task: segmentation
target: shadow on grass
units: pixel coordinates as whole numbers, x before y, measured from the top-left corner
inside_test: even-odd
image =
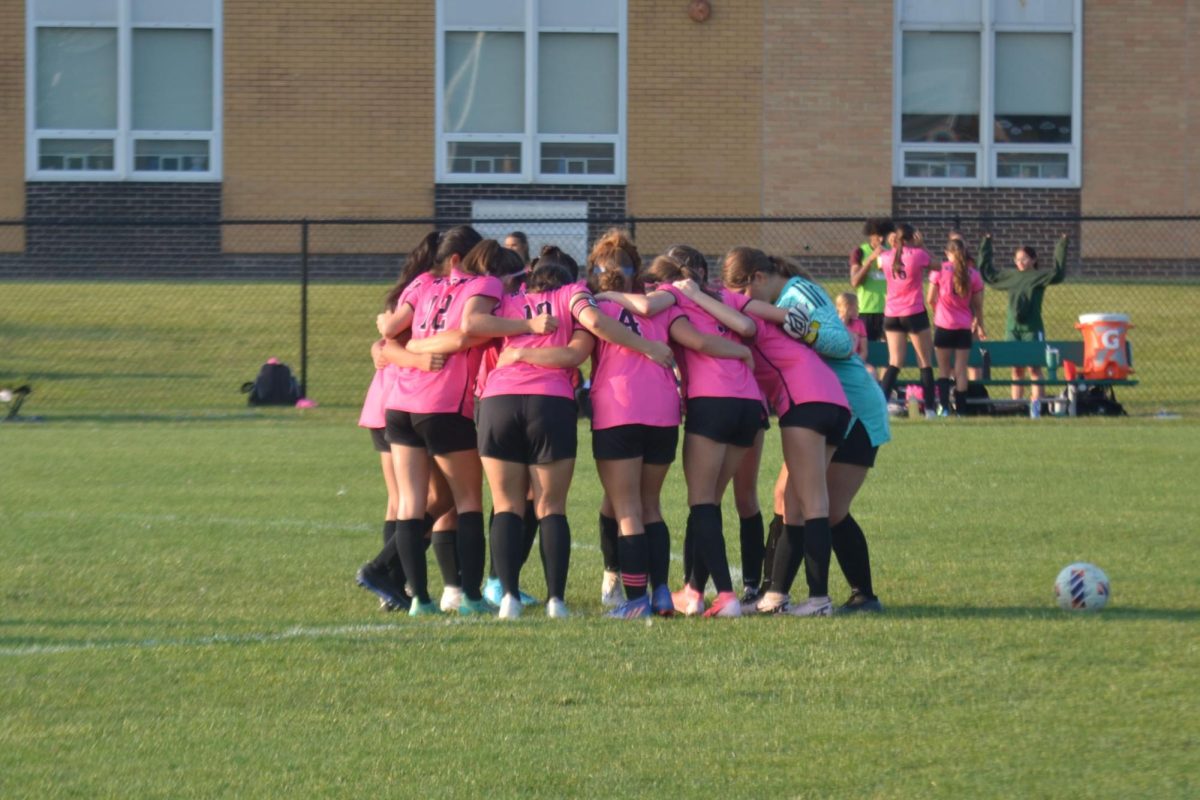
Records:
[[[1107,608],[1096,614],[1069,614],[1051,605],[1035,606],[974,607],[919,605],[905,606],[888,604],[886,614],[889,618],[1004,619],[1059,619],[1080,617],[1114,619],[1125,621],[1161,620],[1183,622],[1194,622],[1200,619],[1200,609],[1175,609],[1128,607]]]
[[[292,415],[259,411],[239,411],[224,413],[199,412],[193,413],[182,412],[134,413],[56,413],[52,415],[22,416],[9,422],[22,422],[53,423],[58,422],[83,423],[123,423],[130,422],[147,423],[164,422],[179,423],[194,422],[284,420],[299,417],[298,413]]]

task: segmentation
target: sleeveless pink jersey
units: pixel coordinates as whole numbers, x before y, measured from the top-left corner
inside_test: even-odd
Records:
[[[358,423],[358,426],[371,429],[383,428],[386,426],[385,417],[386,408],[385,403],[387,394],[399,369],[394,365],[388,365],[387,367],[377,370],[368,388]]]
[[[752,347],[755,364],[754,375],[777,415],[781,416],[794,406],[811,402],[823,402],[850,408],[838,377],[819,355],[809,347],[789,337],[779,326],[751,315],[758,329]]]
[[[573,305],[572,298],[582,294],[590,300],[591,296],[584,282],[578,282],[545,292],[506,294],[495,315],[513,319],[531,319],[547,312],[559,320],[559,327],[551,334],[524,334],[504,339],[504,347],[562,347],[567,345],[578,326],[574,322],[577,310],[582,310],[582,303]],[[573,399],[572,369],[547,368],[522,362],[491,368],[479,396],[485,398],[502,395],[537,395]]]
[[[593,357],[595,365],[592,374],[591,399],[593,411],[592,428],[598,430],[625,425],[678,426],[681,419],[679,394],[672,371],[651,361],[639,352],[598,339]],[[617,304],[605,301],[598,304],[601,312],[623,324],[633,333],[649,340],[668,343],[670,325],[683,314],[674,306],[653,317],[644,317],[632,314]]]
[[[973,267],[968,267],[968,295],[964,297],[954,293],[953,262],[944,262],[941,269],[930,274],[930,282],[938,286],[937,300],[934,323],[938,328],[948,330],[970,330],[973,317],[970,305],[973,296],[984,290],[983,280],[979,271]]]
[[[751,371],[741,360],[718,358],[687,348],[677,348],[684,378],[685,398],[710,397],[751,399],[761,401],[762,395]],[[714,318],[673,286],[663,284],[657,288],[672,294],[681,313],[700,333],[719,336],[739,344],[743,343],[741,338],[734,332],[727,329]]]
[[[930,268],[931,262],[928,252],[920,248],[904,247],[898,276],[892,273],[896,250],[888,250],[881,254],[878,261],[887,281],[887,292],[884,312],[885,316],[900,317],[916,315],[925,310],[924,301],[922,294],[922,281],[926,270]]]
[[[480,362],[480,354],[473,348],[448,355],[442,369],[430,372],[412,368],[399,368],[396,381],[387,399],[387,408],[417,413],[457,413],[470,417],[473,412],[474,381]],[[422,284],[412,293],[405,291],[400,300],[413,308],[412,335],[413,340],[427,338],[443,331],[460,329],[467,300],[475,296],[484,296],[499,300],[503,294],[502,282],[491,276],[481,276],[454,270],[451,274]]]

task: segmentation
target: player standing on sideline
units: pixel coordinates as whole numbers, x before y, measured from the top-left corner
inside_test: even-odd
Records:
[[[950,387],[952,382],[955,388],[953,409],[956,414],[965,414],[968,383],[968,361],[974,332],[981,339],[987,339],[983,323],[983,281],[979,271],[972,265],[965,245],[961,238],[949,238],[945,252],[946,260],[941,269],[931,274],[927,297],[928,306],[935,309],[934,320],[935,325],[934,344],[938,368],[938,415],[949,416],[951,407]]]
[[[530,260],[529,255],[529,244],[527,235],[521,231],[513,231],[506,235],[503,243],[504,247],[517,253],[520,258],[523,265],[527,268]]]
[[[889,352],[889,363],[881,383],[885,396],[890,396],[904,362],[907,342],[912,341],[920,370],[920,379],[924,391],[927,417],[935,417],[934,404],[934,382],[932,366],[932,341],[929,316],[925,308],[922,292],[922,279],[931,262],[929,254],[918,245],[914,229],[906,224],[900,224],[889,237],[892,250],[880,254],[879,261],[887,281],[884,328]]]
[[[868,341],[883,341],[883,327],[887,288],[887,279],[879,263],[879,258],[889,247],[887,241],[895,227],[889,218],[872,218],[864,223],[863,230],[866,240],[850,254],[850,284],[855,288],[859,307],[859,318],[863,320]]]

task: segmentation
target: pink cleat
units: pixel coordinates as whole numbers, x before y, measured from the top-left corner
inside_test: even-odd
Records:
[[[676,612],[689,616],[703,614],[705,609],[703,595],[686,583],[681,590],[672,594],[672,599]]]
[[[722,592],[717,595],[712,605],[704,614],[705,617],[711,617],[734,618],[742,616],[742,610],[740,600],[736,594],[732,592]]]

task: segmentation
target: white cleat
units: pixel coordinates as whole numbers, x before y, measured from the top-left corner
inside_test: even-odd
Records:
[[[546,604],[546,616],[553,619],[566,619],[569,615],[568,610],[563,600],[556,598],[550,598]]]
[[[610,608],[614,608],[622,604],[626,599],[619,574],[615,572],[605,571],[602,583],[601,603],[605,607]]]
[[[463,594],[461,588],[454,586],[446,586],[443,590],[439,605],[441,611],[445,613],[453,613],[457,612],[462,602]]]
[[[829,597],[810,597],[805,603],[789,607],[786,613],[794,616],[807,617],[814,617],[831,616],[833,611],[832,603]]]
[[[523,606],[519,598],[510,594],[505,594],[501,600],[498,616],[501,619],[515,620],[521,616]]]

